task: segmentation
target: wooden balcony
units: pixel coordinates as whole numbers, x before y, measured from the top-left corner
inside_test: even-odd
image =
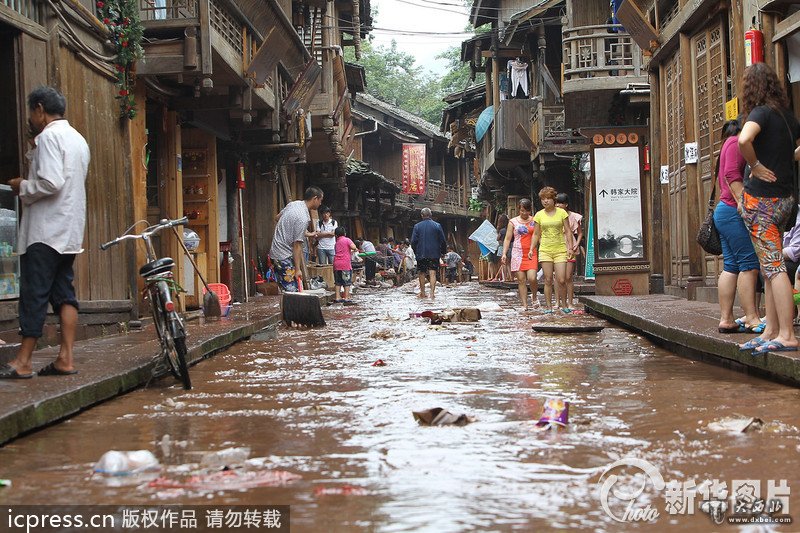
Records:
[[[530,99],[513,99],[501,101],[495,119],[495,123],[490,134],[494,134],[495,159],[519,159],[523,161],[529,161],[532,146],[522,133],[529,132],[533,113],[539,105],[538,100]]]
[[[587,139],[571,128],[566,128],[565,113],[565,108],[559,105],[547,106],[539,104],[533,113],[531,128],[531,137],[537,146],[531,153],[531,159],[541,154],[560,152],[573,153],[585,152],[588,148]]]
[[[26,24],[28,20],[32,21],[41,26],[44,25],[46,0],[0,0],[0,4],[3,8],[0,13],[12,19],[12,22],[16,22],[19,24]]]
[[[616,90],[624,89],[629,83],[648,83],[647,73],[644,68],[642,51],[620,25],[595,25],[563,29],[564,95],[579,91]]]
[[[421,196],[411,195],[400,193],[396,194],[396,203],[401,206],[416,209],[426,207],[430,208],[434,213],[439,213],[464,216],[469,216],[468,203],[465,190],[457,185],[436,183],[436,182],[428,181],[425,195]]]
[[[144,43],[146,60],[141,63],[138,73],[144,75],[180,75],[212,77],[215,86],[245,85],[245,70],[267,35],[271,35],[271,43],[282,61],[283,67],[279,68],[280,79],[267,78],[265,86],[254,89],[253,108],[273,107],[276,92],[283,97],[305,63],[305,50],[301,40],[280,8],[273,2],[218,0],[139,0],[139,11],[149,40]]]

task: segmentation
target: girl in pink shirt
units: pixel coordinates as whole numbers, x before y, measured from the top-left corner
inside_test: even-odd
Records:
[[[352,284],[352,265],[351,258],[353,252],[357,251],[357,247],[346,235],[346,231],[344,227],[338,226],[335,231],[335,236],[336,240],[334,248],[335,252],[333,264],[335,284],[335,301],[348,305],[353,303],[350,299],[350,287]],[[344,299],[340,299],[343,287]]]

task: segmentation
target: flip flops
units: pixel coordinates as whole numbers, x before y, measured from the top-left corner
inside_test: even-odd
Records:
[[[34,374],[19,374],[17,370],[8,364],[3,364],[0,368],[0,379],[28,379],[33,378]]]
[[[778,341],[769,341],[762,344],[758,347],[753,350],[752,355],[760,355],[765,354],[770,352],[791,351],[798,351],[798,346],[787,346],[782,343]]]
[[[40,376],[60,376],[73,375],[78,373],[78,370],[73,370],[67,371],[61,370],[55,367],[55,362],[51,362],[36,373]]]
[[[757,337],[739,346],[739,351],[750,351],[754,350],[759,347],[763,344],[770,341],[760,338],[762,337]]]
[[[730,334],[743,333],[748,331],[745,325],[738,325],[731,327],[718,327],[718,332],[722,334]]]

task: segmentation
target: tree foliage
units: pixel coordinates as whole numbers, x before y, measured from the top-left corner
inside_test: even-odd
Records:
[[[460,61],[460,47],[456,46],[450,48],[438,55],[436,59],[444,59],[447,64],[447,70],[444,76],[437,77],[419,66],[413,56],[398,49],[394,39],[389,47],[375,46],[368,42],[363,42],[360,64],[365,67],[367,82],[367,92],[377,98],[423,118],[434,124],[440,124],[442,112],[446,104],[442,100],[446,95],[463,90],[471,84],[469,66]],[[347,61],[355,62],[352,49],[347,48],[345,54]],[[482,83],[482,78],[478,78],[478,82]]]

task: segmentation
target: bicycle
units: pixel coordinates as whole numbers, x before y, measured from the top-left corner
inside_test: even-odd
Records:
[[[164,229],[187,224],[188,217],[174,220],[163,219],[157,224],[148,227],[139,234],[129,233],[136,225],[131,226],[120,236],[99,246],[102,251],[123,241],[140,239],[144,241],[147,261],[138,271],[145,281],[145,297],[149,300],[157,335],[161,345],[161,358],[166,361],[169,370],[175,378],[182,382],[184,389],[191,390],[191,382],[187,365],[186,331],[183,323],[175,308],[172,298],[172,291],[176,286],[173,274],[174,260],[169,257],[157,258],[152,242],[152,236]]]

